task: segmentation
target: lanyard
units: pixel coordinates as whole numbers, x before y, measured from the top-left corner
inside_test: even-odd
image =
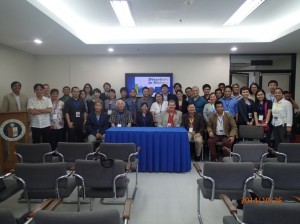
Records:
[[[225,108],[228,112],[230,109],[229,107],[231,99],[231,98],[228,100],[224,99],[226,100],[224,100]]]
[[[144,125],[146,125],[146,114],[145,116],[143,115],[142,114],[143,120]]]
[[[79,98],[77,101],[74,99],[73,98],[73,102],[76,109],[77,111],[79,109],[79,105],[80,103]]]

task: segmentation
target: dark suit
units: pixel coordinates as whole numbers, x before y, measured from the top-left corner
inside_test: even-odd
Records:
[[[100,99],[104,102],[107,98],[108,100],[108,97],[105,92],[100,94]]]
[[[199,133],[203,136],[205,128],[205,125],[203,116],[199,114],[195,113],[194,115],[193,126],[193,131],[194,129],[195,133]],[[182,116],[182,121],[181,126],[182,126],[188,131],[189,131],[190,123],[190,118],[188,113]]]
[[[136,122],[136,126],[139,127],[154,127],[153,115],[149,112],[147,112],[145,117],[144,118],[141,112],[139,112],[137,113]]]
[[[102,135],[106,133],[105,132],[109,127],[109,116],[105,113],[101,112],[99,120],[97,120],[95,112],[91,112],[88,116],[87,118],[86,127],[87,133],[95,136],[98,133]]]
[[[247,125],[247,122],[250,122],[253,118],[254,120],[254,110],[255,104],[253,100],[249,99],[250,105],[250,111],[248,111],[248,105],[246,104],[244,99],[242,99],[238,101],[238,125]],[[249,114],[247,113],[251,113],[251,118],[249,118]]]
[[[179,104],[177,101],[176,110],[178,110],[182,112],[183,115],[187,113],[188,112],[187,109],[188,103],[184,98],[182,102],[181,110],[179,108]]]

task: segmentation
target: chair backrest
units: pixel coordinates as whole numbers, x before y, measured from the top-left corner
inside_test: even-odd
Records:
[[[242,163],[223,163],[209,162],[205,162],[203,166],[203,174],[206,176],[213,178],[215,181],[215,186],[216,190],[220,189],[227,190],[236,190],[243,189],[245,181],[250,177],[254,176],[254,167],[253,163],[248,162]],[[211,182],[207,180],[204,180],[204,184],[203,182],[205,188],[211,188]],[[251,181],[248,186],[251,187],[252,185],[252,181]]]
[[[275,189],[282,190],[299,190],[300,188],[300,164],[286,163],[277,163],[269,162],[271,163],[266,163],[264,164],[264,168],[262,174],[269,177],[273,179],[275,184]],[[271,188],[271,184],[270,182],[266,180],[262,180],[262,186],[266,188]]]
[[[107,157],[107,158],[123,160],[124,162],[128,162],[128,159],[129,155],[136,152],[136,147],[135,143],[101,143],[100,146],[100,152],[106,155]],[[135,157],[133,155],[130,162],[134,162]]]
[[[239,138],[246,139],[251,139],[256,140],[263,139],[264,136],[264,132],[263,127],[254,126],[244,125],[240,125],[239,128]]]
[[[298,224],[300,219],[300,203],[285,203],[279,204],[269,203],[271,204],[265,203],[248,203],[250,204],[245,204],[243,208],[243,222],[249,224],[253,223],[258,224],[280,224],[284,223],[291,224]]]
[[[58,144],[57,151],[63,155],[65,163],[66,162],[75,162],[76,159],[85,159],[86,155],[93,152],[93,147],[92,143],[81,143],[63,142],[59,142]]]
[[[16,224],[16,220],[14,216],[10,210],[4,208],[0,208],[0,223],[5,224]]]
[[[278,151],[287,155],[287,162],[300,162],[300,143],[280,143],[278,147]],[[277,157],[278,161],[283,162],[284,162],[284,158],[282,156],[278,155]]]
[[[125,164],[124,161],[120,160],[115,160],[111,167],[104,167],[99,160],[76,160],[75,163],[75,173],[79,175],[84,179],[84,183],[86,187],[97,188],[112,188],[113,186],[114,177],[115,177],[120,174],[124,173],[124,168]],[[121,188],[125,187],[125,183],[122,180],[120,177],[116,183],[116,188]]]
[[[34,164],[28,163],[17,163],[15,166],[15,174],[16,176],[21,178],[25,181],[26,185],[28,191],[33,190],[40,190],[55,189],[55,183],[57,178],[59,177],[67,174],[66,166],[64,163],[60,162],[58,163],[38,163]],[[67,180],[62,180],[59,185],[60,188],[66,188],[67,186]]]
[[[48,153],[52,151],[51,146],[49,143],[40,143],[36,144],[24,143],[18,143],[17,145],[16,143],[15,149],[16,153],[20,154],[22,157],[23,162],[28,163],[42,163],[43,161],[43,157],[45,153]],[[51,156],[48,157],[50,158],[46,158],[46,161],[50,161]]]
[[[234,153],[238,153],[241,157],[241,162],[260,162],[261,160],[261,156],[265,153],[267,153],[268,145],[266,144],[235,144],[233,147],[233,151]],[[233,157],[233,161],[237,161],[239,160],[235,157]]]
[[[60,224],[81,224],[85,223],[92,224],[120,224],[120,215],[118,211],[116,210],[108,210],[106,211],[101,211],[79,212],[56,212],[44,211],[40,211],[34,216],[34,220],[35,224],[53,224],[51,223]]]

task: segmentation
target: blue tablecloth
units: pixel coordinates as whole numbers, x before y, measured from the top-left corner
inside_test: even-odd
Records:
[[[139,170],[143,172],[186,172],[191,170],[191,164],[189,144],[188,135],[185,129],[180,127],[176,128],[141,127],[132,127],[128,128],[124,127],[115,127],[107,130],[105,134],[105,142],[118,143],[134,142],[138,148],[139,145],[141,148],[138,158],[139,158]]]

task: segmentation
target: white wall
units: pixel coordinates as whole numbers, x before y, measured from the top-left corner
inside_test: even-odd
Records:
[[[36,80],[45,83],[49,83],[51,87],[57,87],[60,91],[64,85],[68,85],[72,86],[76,85],[82,88],[85,83],[89,82],[94,88],[99,86],[102,91],[102,83],[107,82],[112,83],[112,88],[115,88],[117,92],[121,87],[125,85],[125,73],[145,73],[168,72],[173,73],[174,77],[174,82],[180,82],[184,87],[197,85],[200,87],[206,83],[211,83],[213,90],[219,82],[229,83],[229,55],[195,55],[197,56],[186,55],[182,56],[94,56],[38,56],[36,72],[37,76]]]
[[[10,84],[14,81],[18,81],[22,83],[22,88],[21,92],[29,96],[33,95],[33,83],[35,79],[36,75],[35,70],[36,62],[36,58],[34,55],[23,52],[6,46],[0,44],[0,106],[2,103],[3,95],[11,92]]]

